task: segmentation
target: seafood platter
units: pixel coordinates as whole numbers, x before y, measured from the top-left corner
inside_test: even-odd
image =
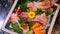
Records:
[[[59,11],[59,7],[58,3],[57,5],[55,1],[43,0],[15,0],[15,1],[6,19],[2,27],[2,30],[8,33],[13,34],[51,34],[52,29],[54,25],[57,15]]]

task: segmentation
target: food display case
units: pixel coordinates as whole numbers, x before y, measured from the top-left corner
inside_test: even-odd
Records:
[[[58,4],[55,3],[52,7],[51,6],[49,8],[46,8],[44,9],[44,7],[42,9],[39,8],[40,7],[40,5],[39,5],[39,1],[36,1],[36,0],[33,2],[32,1],[29,1],[25,3],[23,5],[22,2],[19,2],[18,0],[15,0],[14,4],[12,5],[12,7],[5,21],[4,21],[4,24],[3,24],[2,29],[4,31],[10,34],[22,34],[22,31],[23,31],[23,34],[27,34],[30,33],[31,34],[31,32],[33,32],[32,34],[34,34],[34,31],[37,34],[37,32],[34,30],[34,26],[36,26],[36,23],[38,26],[42,26],[40,28],[37,29],[41,29],[42,28],[43,31],[41,32],[41,30],[40,31],[39,33],[42,33],[42,34],[51,34],[56,18],[58,14],[60,6]],[[28,8],[24,7],[27,6],[26,3],[31,3],[33,5],[33,10],[31,9],[30,11]],[[26,11],[26,9],[28,9],[27,12],[29,13],[27,15],[28,15],[28,17],[25,16],[25,14],[26,12],[23,12]],[[38,3],[39,7],[38,6],[36,12],[34,12],[35,10],[34,10],[36,6],[35,5],[37,5]],[[45,3],[49,5],[47,7],[52,4],[49,4],[49,1],[48,2],[47,1]],[[23,28],[26,28],[25,26],[27,26],[28,29],[27,30],[24,30]],[[46,6],[44,5],[44,2],[42,2],[40,1],[40,4],[43,3],[43,6]],[[28,4],[28,6],[29,8],[32,8],[30,7],[31,5]],[[15,22],[17,22],[17,23],[12,22],[15,20]],[[31,18],[31,20],[27,20],[29,18],[30,19]],[[23,15],[20,15],[22,13]],[[37,19],[37,17],[40,17]],[[32,26],[32,24],[35,24]],[[33,3],[35,3],[35,5]],[[29,16],[31,14],[31,16]],[[35,15],[34,17],[33,15]],[[16,19],[14,19],[15,17]],[[25,22],[27,20],[27,22]],[[20,30],[19,28],[21,28]],[[50,9],[50,12],[49,12]],[[12,16],[12,19],[11,19]],[[32,22],[29,22],[32,21]],[[17,14],[17,16],[16,15]],[[43,18],[41,19],[41,18]],[[42,22],[40,23],[40,22]],[[46,22],[44,23],[44,22]],[[31,24],[31,23],[33,23]],[[29,27],[29,26],[31,26]],[[18,27],[20,27],[18,28]],[[30,27],[32,27],[30,28]],[[27,31],[29,31],[27,32]],[[44,33],[43,32],[44,31]],[[27,0],[26,0],[27,1]],[[53,3],[53,2],[52,2]],[[34,7],[35,6],[35,7]],[[42,7],[42,6],[41,6]],[[39,12],[40,11],[40,12]],[[31,14],[32,13],[32,14]],[[36,13],[36,14],[35,14]],[[15,15],[15,16],[14,15]],[[24,16],[23,15],[24,15]],[[18,16],[18,17],[17,16]],[[17,17],[17,18],[16,18]],[[26,18],[26,19],[25,19]],[[40,18],[40,19],[39,18]],[[34,22],[35,22],[35,23]],[[17,26],[18,25],[18,26]],[[27,25],[28,25],[28,26]],[[16,27],[15,27],[16,26]],[[24,26],[24,27],[23,26]],[[31,31],[30,30],[31,30]],[[33,31],[32,30],[33,30]],[[26,32],[26,33],[25,33]]]

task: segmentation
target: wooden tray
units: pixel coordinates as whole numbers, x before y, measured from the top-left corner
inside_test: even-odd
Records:
[[[52,30],[56,20],[58,13],[60,9],[60,5],[56,4],[54,5],[57,6],[56,12],[53,17],[50,27],[47,34],[51,34]]]

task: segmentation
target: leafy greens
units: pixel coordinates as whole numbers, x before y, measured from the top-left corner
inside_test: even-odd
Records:
[[[37,9],[36,13],[37,11],[36,15],[41,15],[42,13],[42,9]]]
[[[22,19],[20,19],[19,22],[21,25],[22,26],[26,24],[26,21]]]
[[[22,33],[23,33],[23,30],[20,28],[19,28],[18,24],[14,24],[13,23],[12,28],[15,32]]]

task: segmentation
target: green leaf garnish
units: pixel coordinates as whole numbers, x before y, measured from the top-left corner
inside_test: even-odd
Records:
[[[30,0],[28,1],[33,2],[35,0]]]
[[[28,0],[18,0],[18,2],[20,5],[25,3],[30,1]]]
[[[50,15],[51,15],[51,11],[49,9],[45,11],[45,12],[47,16]]]
[[[41,15],[42,13],[42,9],[37,9],[36,14],[37,15]]]
[[[39,0],[41,2],[45,0]]]
[[[13,24],[12,27],[13,30],[18,33],[23,33],[23,30],[20,28],[19,28],[18,24]]]
[[[27,5],[28,2],[25,3],[20,5],[20,8],[23,12],[27,11],[28,8]]]
[[[33,21],[29,23],[28,24],[28,25],[31,30],[31,27],[36,23]]]
[[[22,19],[20,19],[19,22],[21,25],[22,26],[26,24],[26,21]]]
[[[18,2],[20,5],[25,3],[28,2],[33,2],[35,0],[18,0]]]
[[[18,0],[19,5],[20,3],[20,8],[23,12],[27,11],[28,7],[27,6],[28,2],[31,2],[35,0]]]

